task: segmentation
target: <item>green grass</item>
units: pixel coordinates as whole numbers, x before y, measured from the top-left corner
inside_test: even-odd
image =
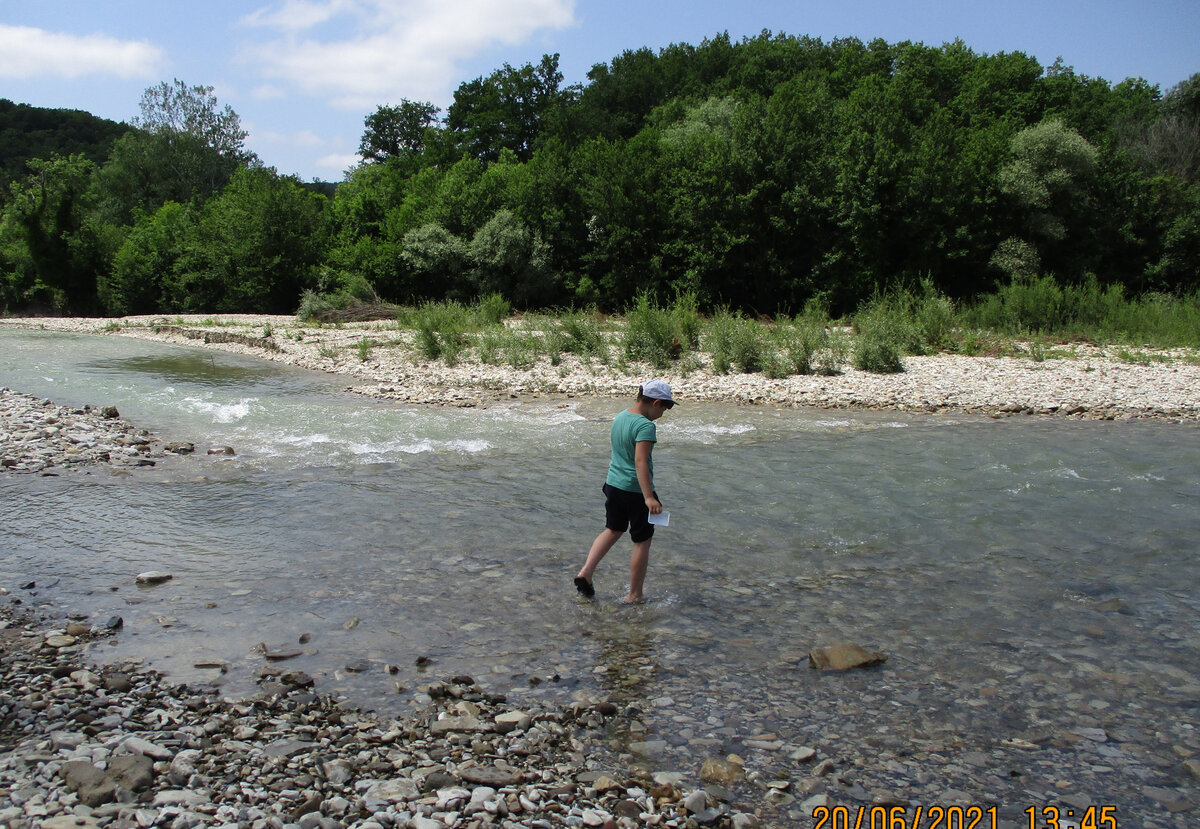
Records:
[[[706,351],[716,372],[762,373],[773,378],[810,374],[837,375],[849,364],[878,374],[903,371],[905,357],[940,353],[1018,357],[1037,361],[1079,358],[1071,343],[1105,344],[1122,348],[1113,359],[1146,364],[1173,358],[1146,354],[1146,350],[1200,348],[1200,295],[1174,297],[1157,294],[1128,298],[1119,287],[1101,287],[1093,278],[1080,285],[1061,285],[1047,276],[1001,285],[995,293],[957,302],[937,292],[927,280],[914,289],[903,286],[878,294],[844,320],[831,320],[822,302],[813,300],[801,315],[765,321],[723,308],[707,317],[700,313],[695,295],[682,294],[665,306],[646,293],[637,297],[623,318],[607,319],[594,310],[570,309],[512,317],[508,303],[497,293],[470,305],[457,302],[431,302],[397,311],[397,327],[414,331],[412,348],[424,359],[456,364],[472,347],[482,363],[528,369],[543,361],[561,367],[568,354],[627,373],[641,373],[646,367],[684,374],[702,367]],[[1175,359],[1196,363],[1200,356],[1186,355]]]
[[[1155,348],[1195,347],[1200,344],[1200,293],[1179,297],[1167,294],[1151,293],[1128,298],[1120,284],[1101,286],[1094,276],[1079,284],[1061,284],[1052,277],[1043,276],[1025,280],[1016,280],[998,287],[995,293],[976,298],[959,314],[959,324],[981,328],[1012,336],[1044,335],[1057,340],[1137,345]]]

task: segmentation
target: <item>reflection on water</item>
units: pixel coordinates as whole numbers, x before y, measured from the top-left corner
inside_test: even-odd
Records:
[[[365,706],[399,713],[415,703],[420,685],[435,676],[464,673],[518,701],[606,698],[634,713],[614,724],[613,740],[654,765],[686,765],[682,757],[740,751],[746,735],[771,734],[794,746],[848,735],[886,745],[953,738],[971,745],[1096,722],[1153,756],[1187,740],[1174,731],[1196,727],[1200,684],[1199,445],[1194,427],[811,412],[689,404],[661,422],[656,476],[673,524],[655,537],[645,606],[621,607],[629,544],[617,546],[597,574],[597,601],[579,600],[570,582],[603,515],[599,486],[607,459],[608,423],[619,401],[543,402],[475,411],[381,404],[348,395],[319,375],[111,338],[71,339],[44,358],[46,339],[0,332],[0,384],[81,403],[120,393],[122,413],[170,438],[237,445],[232,459],[197,457],[129,476],[0,477],[3,583],[55,584],[32,598],[103,620],[116,613],[127,622],[119,640],[97,647],[98,659],[141,654],[182,679],[221,682],[231,692],[249,692],[263,661],[256,645],[303,647],[288,663]],[[889,653],[885,668],[859,674],[822,676],[806,666],[810,647],[851,640]],[[157,588],[137,588],[132,577],[148,569],[170,570],[176,578]],[[373,669],[351,674],[344,666],[363,659]],[[227,674],[192,666],[227,661]]]
[[[139,373],[165,383],[178,382],[199,385],[231,386],[267,380],[279,376],[279,372],[268,364],[252,365],[232,364],[224,360],[218,365],[215,355],[202,353],[182,353],[161,355],[142,355],[93,360],[82,367],[86,370],[91,370],[101,374],[120,375],[127,373]]]

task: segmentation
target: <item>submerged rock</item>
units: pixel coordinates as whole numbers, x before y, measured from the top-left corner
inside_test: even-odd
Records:
[[[809,662],[812,667],[821,670],[841,671],[878,665],[886,661],[887,655],[878,651],[870,651],[855,643],[844,643],[827,647],[820,647],[812,649],[809,653]]]
[[[138,585],[149,586],[161,584],[173,579],[173,575],[163,571],[147,571],[136,575],[136,582]]]

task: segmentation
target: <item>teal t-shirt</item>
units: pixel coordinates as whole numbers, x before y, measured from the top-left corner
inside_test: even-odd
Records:
[[[612,448],[610,464],[605,483],[616,488],[635,493],[641,492],[637,477],[635,462],[636,443],[643,441],[656,442],[656,427],[652,421],[643,416],[624,410],[614,418],[611,430],[611,442]],[[650,465],[651,485],[653,489],[653,461],[651,456]]]

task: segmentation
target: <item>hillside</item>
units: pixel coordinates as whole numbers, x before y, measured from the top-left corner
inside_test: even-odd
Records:
[[[101,118],[79,110],[41,108],[0,98],[0,202],[8,190],[8,184],[26,173],[25,162],[30,159],[47,158],[55,154],[65,156],[80,153],[96,163],[101,163],[106,159],[114,141],[131,128],[126,124]]]

